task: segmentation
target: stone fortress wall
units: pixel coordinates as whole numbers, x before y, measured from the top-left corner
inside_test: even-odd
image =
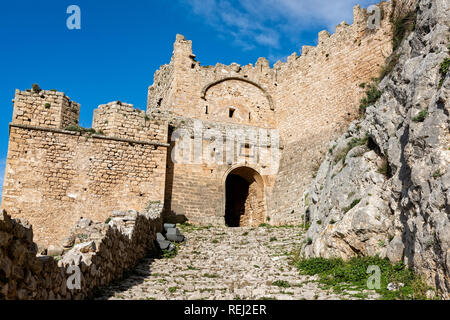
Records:
[[[328,149],[329,141],[339,135],[358,114],[359,102],[365,91],[359,84],[370,82],[372,78],[377,77],[381,68],[392,51],[392,29],[389,21],[391,3],[381,2],[382,18],[380,28],[372,29],[368,28],[369,13],[357,5],[354,9],[354,24],[348,25],[344,22],[337,26],[335,34],[331,35],[326,31],[319,32],[318,47],[303,47],[301,56],[294,52],[285,63],[277,62],[272,69],[267,60],[261,57],[254,65],[241,66],[235,63],[229,65],[201,66],[192,50],[192,42],[187,40],[181,35],[177,36],[170,64],[162,66],[155,74],[154,83],[149,89],[149,111],[153,114],[165,114],[174,130],[182,128],[194,132],[191,119],[202,120],[204,129],[212,128],[221,131],[232,128],[279,129],[281,139],[280,148],[281,156],[278,174],[262,175],[267,221],[276,224],[300,221],[302,214],[302,194],[311,181],[315,166]],[[171,164],[169,176],[172,185],[170,195],[166,197],[166,207],[177,214],[183,214],[199,223],[219,222],[223,220],[224,195],[225,191],[223,180],[234,166],[234,162],[223,166]],[[261,168],[253,168],[260,173]]]
[[[0,214],[0,300],[70,300],[86,299],[93,296],[96,290],[122,278],[125,272],[130,270],[143,258],[150,252],[157,253],[155,245],[156,234],[162,230],[162,221],[161,216],[162,204],[158,202],[153,202],[140,213],[132,210],[126,211],[114,211],[107,222],[93,222],[89,219],[84,218],[79,220],[67,233],[63,251],[52,256],[53,252],[48,252],[42,256],[33,238],[33,228],[27,221],[19,219],[12,219],[4,210]]]
[[[34,225],[37,242],[47,244],[60,239],[80,217],[102,220],[113,210],[143,209],[148,201],[164,201],[164,218],[186,218],[194,223],[223,225],[226,221],[228,178],[232,176],[248,183],[241,226],[257,226],[264,222],[275,224],[302,221],[302,193],[312,178],[314,161],[327,151],[329,141],[341,133],[349,122],[356,117],[359,103],[364,91],[359,85],[375,77],[392,49],[392,33],[389,21],[390,3],[382,2],[383,19],[379,29],[367,28],[368,12],[357,5],[354,9],[354,23],[350,26],[342,22],[332,36],[325,31],[320,32],[318,47],[303,47],[301,57],[294,53],[285,63],[277,62],[272,69],[267,59],[261,58],[253,65],[241,66],[235,63],[229,65],[201,66],[192,51],[192,42],[177,34],[171,63],[163,66],[155,73],[153,85],[149,89],[147,112],[136,110],[129,104],[117,102],[102,105],[94,112],[93,127],[96,133],[64,130],[78,125],[79,107],[62,93],[50,91],[16,91],[13,120],[10,126],[10,141],[3,192],[2,205],[13,217],[26,218]],[[200,162],[188,163],[173,161],[172,154],[177,150],[176,132],[186,131],[190,145],[189,153],[213,154],[221,162],[211,163]],[[219,153],[207,131],[215,130],[215,140],[229,130],[252,130],[258,133],[255,141],[236,136],[227,139],[229,148]],[[275,161],[253,161],[260,158],[270,157],[277,153],[282,157]],[[202,136],[200,150],[196,150],[195,137],[199,130]],[[280,144],[273,143],[274,134],[273,130],[279,130]],[[235,156],[230,160],[231,149]]]
[[[82,217],[104,222],[113,210],[143,210],[149,201],[164,201],[167,124],[160,121],[147,119],[144,112],[138,112],[130,105],[121,105],[114,103],[102,106],[95,112],[94,127],[98,132],[85,132],[69,131],[77,128],[80,107],[61,92],[45,91],[35,92],[31,91],[16,91],[13,121],[10,125],[10,138],[2,199],[2,208],[16,218],[26,218],[35,228],[36,241],[45,245],[61,240],[72,226]]]

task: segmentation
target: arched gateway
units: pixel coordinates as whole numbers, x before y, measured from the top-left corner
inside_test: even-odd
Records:
[[[225,195],[226,199],[225,212],[225,222],[228,227],[255,227],[265,222],[266,214],[264,187],[264,181],[258,172],[251,168],[247,167],[238,167],[227,174],[225,185]]]

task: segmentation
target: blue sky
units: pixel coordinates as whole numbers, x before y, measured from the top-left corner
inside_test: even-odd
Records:
[[[180,33],[193,42],[194,52],[202,65],[214,65],[218,62],[228,64],[235,62],[242,64],[255,63],[258,57],[266,57],[273,63],[300,49],[302,45],[316,45],[318,32],[325,29],[334,32],[334,27],[342,21],[352,22],[352,7],[356,4],[366,7],[379,1],[363,0],[184,0],[129,0],[125,1],[85,0],[26,0],[2,1],[0,12],[0,104],[1,108],[0,127],[0,185],[2,186],[3,174],[8,145],[8,125],[12,118],[12,101],[16,88],[24,90],[37,83],[44,89],[56,89],[64,92],[75,101],[81,103],[80,125],[91,128],[93,110],[100,104],[118,100],[132,104],[142,109],[146,109],[147,87],[153,83],[153,75],[160,65],[169,63],[176,34]],[[66,26],[68,5],[78,5],[81,10],[81,30],[69,30]]]

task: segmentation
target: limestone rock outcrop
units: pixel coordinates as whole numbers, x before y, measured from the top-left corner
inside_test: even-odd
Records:
[[[450,84],[449,75],[442,72],[441,63],[449,58],[450,14],[448,0],[420,0],[418,4],[418,11],[415,29],[402,44],[398,52],[399,61],[393,71],[380,82],[379,87],[382,94],[378,102],[368,108],[364,119],[353,122],[346,133],[330,145],[330,149],[316,176],[315,180],[304,196],[306,215],[311,224],[307,235],[308,239],[302,250],[306,257],[341,257],[345,259],[359,255],[378,255],[394,262],[404,261],[406,265],[423,275],[429,284],[438,288],[446,298],[450,298],[450,187],[450,151],[449,114]]]

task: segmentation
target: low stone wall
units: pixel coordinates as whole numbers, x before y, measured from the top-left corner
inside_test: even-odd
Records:
[[[156,234],[162,230],[162,222],[161,217],[162,203],[156,202],[150,204],[144,212],[140,213],[136,211],[116,212],[105,222],[94,223],[88,219],[81,219],[64,241],[64,246],[68,247],[62,255],[57,257],[37,255],[38,251],[37,245],[33,241],[33,234],[32,227],[26,220],[13,220],[4,210],[0,215],[0,299],[29,300],[64,299],[83,299],[92,296],[94,290],[122,277],[124,271],[131,269],[150,251],[155,249]]]

